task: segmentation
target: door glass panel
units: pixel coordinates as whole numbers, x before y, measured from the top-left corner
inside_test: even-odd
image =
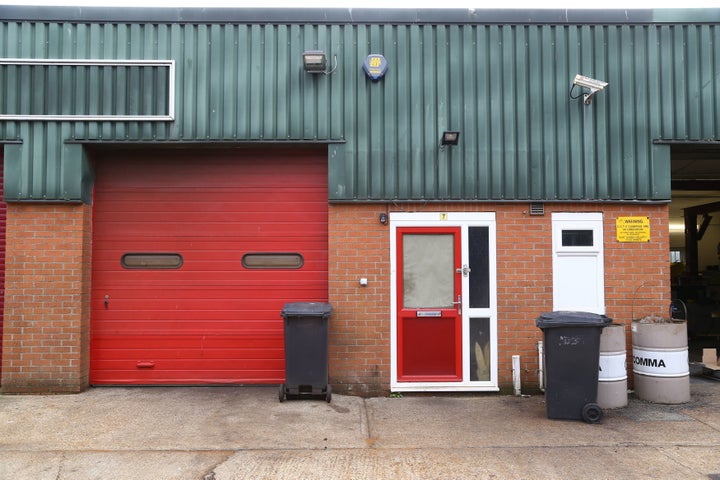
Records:
[[[403,308],[453,308],[454,294],[454,234],[404,234],[403,239]]]
[[[563,229],[562,232],[561,242],[563,247],[593,247],[593,230],[567,230]]]
[[[469,277],[469,304],[470,308],[490,308],[490,302],[489,259],[489,227],[469,227],[468,232],[469,266],[471,270]]]
[[[490,381],[491,360],[490,333],[490,318],[470,318],[469,353],[470,351],[470,381]]]

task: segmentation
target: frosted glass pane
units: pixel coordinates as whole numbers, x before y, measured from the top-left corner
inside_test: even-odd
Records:
[[[403,307],[408,308],[453,308],[454,294],[454,235],[450,234],[431,235],[421,234],[404,234],[403,239]]]

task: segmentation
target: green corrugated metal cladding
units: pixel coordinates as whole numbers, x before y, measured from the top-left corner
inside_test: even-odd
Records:
[[[0,58],[18,59],[173,60],[174,76],[164,66],[60,65],[0,65],[0,115],[55,115],[59,118],[0,119],[0,141],[5,140],[6,201],[88,201],[92,174],[85,147],[101,143],[196,144],[263,142],[327,142],[330,201],[409,200],[661,200],[670,198],[670,148],[652,140],[720,139],[720,10],[701,10],[689,15],[703,21],[687,21],[688,11],[678,12],[676,24],[666,12],[662,21],[617,22],[543,21],[485,22],[476,15],[468,22],[423,21],[265,21],[256,13],[253,21],[188,21],[175,14],[162,21],[75,20],[78,10],[66,9],[66,20],[17,19],[6,10],[0,11]],[[330,75],[304,73],[302,51],[317,48],[328,52]],[[609,82],[586,106],[580,88],[570,89],[578,73]],[[383,54],[389,66],[385,77],[375,82],[367,78],[361,66],[369,54]],[[461,131],[458,146],[440,146],[443,130]],[[87,120],[77,115],[105,115],[109,117]],[[125,119],[121,115],[145,115],[149,118]]]

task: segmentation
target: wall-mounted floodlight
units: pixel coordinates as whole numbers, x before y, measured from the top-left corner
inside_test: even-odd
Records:
[[[459,131],[444,131],[441,138],[441,145],[457,145],[459,141],[459,137],[460,133]]]
[[[337,66],[337,56],[334,57],[334,65],[331,71],[326,71],[327,65],[327,58],[325,52],[321,50],[310,50],[303,52],[303,67],[306,72],[315,74],[319,73],[327,75],[333,73]]]
[[[594,95],[598,92],[603,90],[609,83],[598,80],[579,74],[577,74],[574,79],[570,94],[571,98],[578,98],[578,96],[572,96],[572,90],[577,86],[591,90],[583,95],[585,105],[589,105],[591,102]]]
[[[324,52],[320,50],[311,50],[303,52],[303,62],[304,70],[309,73],[324,73],[327,65],[327,58]]]

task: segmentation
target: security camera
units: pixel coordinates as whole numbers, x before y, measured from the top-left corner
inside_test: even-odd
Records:
[[[574,84],[583,87],[593,90],[599,91],[608,85],[608,83],[585,76],[577,74],[574,79]]]
[[[594,95],[598,92],[603,90],[608,84],[608,83],[579,74],[574,77],[573,86],[578,86],[589,89],[591,91],[583,95],[584,101],[586,105],[590,104]]]

